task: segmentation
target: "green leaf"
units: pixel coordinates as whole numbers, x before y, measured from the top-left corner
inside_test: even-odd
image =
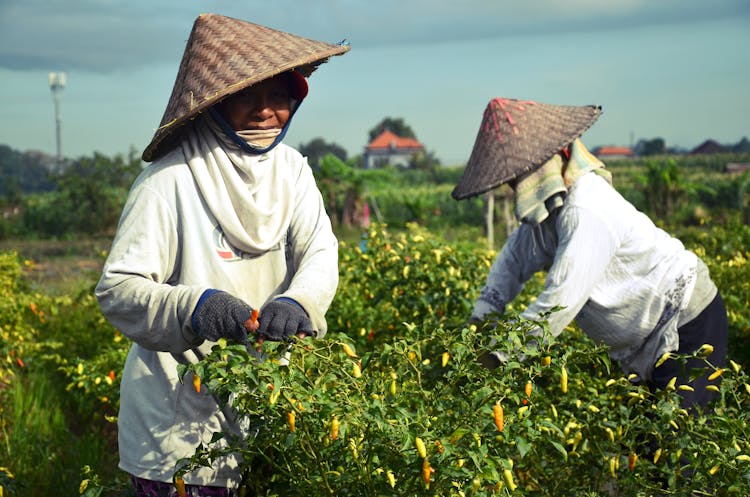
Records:
[[[551,440],[549,441],[557,451],[561,453],[565,462],[567,462],[568,459],[568,455],[566,450],[563,446],[563,445],[558,442]]]
[[[520,437],[516,437],[515,440],[517,449],[521,458],[525,456],[531,448],[531,444],[525,439]]]

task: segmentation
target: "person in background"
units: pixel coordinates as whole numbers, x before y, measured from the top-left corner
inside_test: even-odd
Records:
[[[118,417],[120,468],[130,474],[138,496],[175,495],[171,481],[179,459],[191,456],[200,444],[208,445],[214,432],[242,434],[242,428],[229,408],[221,409],[204,384],[197,393],[190,381],[181,382],[177,374],[177,364],[199,362],[220,338],[246,344],[253,353],[264,340],[283,341],[305,336],[322,337],[327,330],[325,315],[338,285],[338,244],[306,158],[281,141],[308,91],[307,77],[322,63],[349,50],[348,46],[314,41],[244,21],[206,13],[195,20],[162,122],[142,156],[149,164],[133,183],[95,293],[105,317],[133,342],[122,373],[120,409]],[[236,496],[240,478],[236,457],[228,456],[184,476],[188,495]]]
[[[488,104],[468,164],[452,195],[457,200],[475,196],[507,183],[514,189],[516,216],[521,223],[507,240],[493,264],[471,314],[471,320],[484,321],[494,313],[503,313],[506,306],[521,292],[526,281],[537,271],[547,270],[544,289],[520,316],[533,321],[545,314],[552,334],[556,336],[573,320],[594,342],[606,344],[610,355],[628,375],[633,373],[653,389],[664,389],[672,378],[694,387],[694,391],[679,390],[684,407],[706,406],[716,394],[704,387],[710,383],[705,374],[690,381],[689,370],[706,366],[701,359],[691,360],[684,369],[678,360],[659,361],[665,353],[691,354],[707,343],[714,347],[707,359],[717,368],[725,365],[728,337],[727,311],[705,263],[633,206],[612,187],[610,171],[584,147],[580,137],[598,118],[602,110],[597,106],[560,106],[498,97]],[[496,367],[505,359],[500,353],[491,353],[489,366]]]

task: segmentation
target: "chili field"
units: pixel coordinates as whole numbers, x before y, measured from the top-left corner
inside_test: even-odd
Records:
[[[589,341],[574,325],[541,347],[529,347],[530,326],[515,315],[543,285],[543,275],[535,276],[509,312],[494,326],[467,325],[466,320],[495,254],[480,241],[447,241],[439,234],[414,225],[392,231],[383,224],[369,227],[363,244],[340,244],[340,287],[328,314],[329,332],[324,340],[302,340],[293,345],[287,365],[278,360],[287,350],[266,342],[267,361],[251,360],[243,346],[220,342],[207,360],[179,371],[187,382],[196,374],[220,403],[232,398],[233,406],[254,429],[252,439],[236,439],[220,433],[228,449],[206,446],[174,470],[176,478],[196,466],[210,463],[226,449],[242,453],[248,495],[367,496],[395,495],[456,496],[520,495],[539,496],[580,495],[594,496],[669,495],[750,495],[750,385],[747,341],[750,330],[749,228],[739,224],[686,228],[679,236],[707,262],[727,304],[731,328],[730,361],[723,370],[707,363],[705,373],[721,377],[720,400],[707,411],[692,415],[680,407],[676,384],[668,391],[653,393],[624,377],[602,348]],[[0,482],[4,495],[131,495],[126,477],[116,467],[116,423],[119,375],[130,342],[102,317],[92,293],[98,271],[90,267],[70,286],[48,293],[34,276],[35,263],[9,250],[0,254],[0,398]],[[503,368],[487,369],[476,360],[491,349],[516,354]],[[98,248],[92,259],[100,266],[104,256]]]

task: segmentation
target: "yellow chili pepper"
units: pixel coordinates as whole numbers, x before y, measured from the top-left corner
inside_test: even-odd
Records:
[[[348,344],[343,342],[342,347],[346,355],[349,357],[355,358],[358,357],[356,353],[352,347]]]
[[[390,471],[387,471],[386,475],[388,482],[393,489],[394,487],[395,489],[396,479],[393,472],[389,470]]]
[[[563,366],[561,370],[561,374],[560,383],[562,393],[567,393],[568,389],[568,375],[567,370],[565,366]]]
[[[662,448],[658,448],[655,452],[653,458],[653,463],[656,464],[660,458],[660,457],[662,453]]]
[[[423,459],[427,457],[425,445],[423,441],[420,437],[416,437],[415,440],[415,446],[419,454]]]
[[[708,378],[708,380],[711,381],[715,380],[717,378],[722,375],[723,371],[723,369],[721,368],[717,368]]]
[[[739,373],[741,369],[741,365],[732,360],[729,360],[730,364],[735,373]]]
[[[665,362],[672,357],[670,352],[665,352],[660,357],[654,365],[654,369],[659,367]]]
[[[450,354],[448,352],[444,352],[442,355],[442,367],[446,367],[448,363],[450,358]]]
[[[287,415],[288,422],[290,429],[292,432],[296,431],[296,415],[294,411],[290,411]]]
[[[606,427],[605,429],[608,435],[610,442],[614,442],[615,440],[615,436],[614,432],[610,427]]]
[[[358,363],[354,363],[352,367],[352,375],[356,378],[360,378],[362,374],[361,371],[361,367]]]
[[[514,481],[513,474],[511,469],[504,469],[503,472],[503,478],[506,484],[512,493],[517,487]]]
[[[671,391],[675,389],[675,388],[677,377],[675,376],[676,377],[672,377],[667,384],[665,389],[668,391]]]
[[[481,484],[481,480],[478,478],[474,478],[472,481],[472,492],[475,493],[476,493],[478,489],[479,489]]]
[[[714,350],[714,348],[711,344],[707,344],[707,343],[702,345],[698,351],[698,355],[704,357],[706,357],[712,354]]]
[[[339,432],[340,422],[337,418],[334,417],[331,421],[330,431],[330,435],[332,440],[336,440],[338,437]]]

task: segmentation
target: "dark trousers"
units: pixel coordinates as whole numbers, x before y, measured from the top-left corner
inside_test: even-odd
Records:
[[[726,363],[728,340],[728,322],[726,308],[721,297],[718,293],[712,302],[693,320],[678,328],[679,338],[679,345],[678,354],[690,354],[696,351],[704,344],[711,344],[715,350],[705,359],[716,368],[723,368]],[[664,389],[673,377],[677,377],[676,385],[689,384],[695,391],[677,390],[682,398],[682,406],[687,409],[693,409],[699,406],[704,407],[717,397],[718,393],[704,388],[710,384],[719,385],[721,377],[709,382],[707,377],[713,372],[712,368],[690,382],[691,370],[707,367],[703,359],[690,359],[683,365],[680,361],[669,359],[654,370],[649,388],[654,389]]]

